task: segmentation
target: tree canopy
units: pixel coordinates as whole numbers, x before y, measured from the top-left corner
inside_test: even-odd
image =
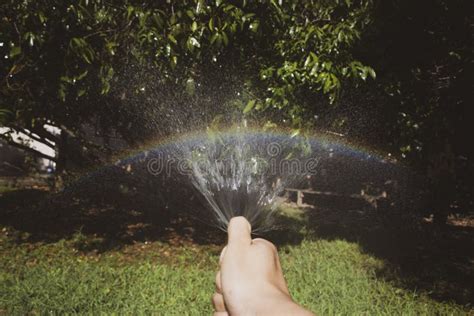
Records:
[[[0,9],[4,13],[1,23],[2,84],[1,88],[3,117],[7,125],[20,129],[26,129],[52,141],[42,126],[47,122],[76,135],[84,122],[99,118],[104,128],[111,124],[118,125],[117,119],[118,106],[108,106],[108,93],[123,80],[119,72],[125,65],[140,65],[153,68],[153,76],[162,84],[158,87],[154,81],[154,89],[182,89],[192,95],[210,67],[218,71],[235,70],[243,77],[240,106],[245,113],[255,109],[275,108],[284,110],[296,126],[303,124],[299,115],[308,99],[307,95],[324,93],[334,102],[343,83],[375,77],[375,71],[354,58],[352,49],[371,20],[372,1],[191,1],[144,3],[136,1],[117,1],[112,3],[105,1],[4,1]],[[139,82],[136,86],[128,87],[128,93],[139,94],[147,90],[147,82]]]

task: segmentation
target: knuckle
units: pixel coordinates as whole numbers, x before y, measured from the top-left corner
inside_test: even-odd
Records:
[[[222,292],[221,283],[221,281],[220,270],[216,275],[215,279],[215,283],[216,289],[218,292]]]
[[[218,293],[214,293],[212,296],[211,301],[212,299],[213,304],[219,303],[220,299],[220,294]]]
[[[253,240],[253,242],[256,246],[264,248],[267,250],[271,251],[273,253],[277,253],[277,249],[275,245],[269,241],[261,238],[257,238]]]

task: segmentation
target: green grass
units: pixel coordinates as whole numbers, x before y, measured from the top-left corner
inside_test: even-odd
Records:
[[[109,313],[116,312],[128,314],[159,312],[167,311],[173,314],[193,314],[197,315],[203,312],[209,312],[209,297],[204,289],[212,289],[212,273],[193,268],[173,267],[148,263],[134,264],[124,267],[115,267],[105,264],[96,264],[88,262],[73,263],[68,264],[41,265],[27,269],[15,276],[8,273],[3,273],[0,279],[2,283],[2,293],[1,304],[9,313],[23,315],[27,313],[37,313],[41,314],[50,312],[62,314],[67,313]]]
[[[191,247],[177,248],[175,254],[164,255],[157,250],[162,248],[172,252],[174,248],[158,242],[146,245],[149,249],[144,255],[129,253],[125,250],[120,252],[112,252],[102,255],[85,255],[73,250],[74,241],[63,241],[48,245],[15,245],[2,238],[0,266],[0,313],[22,315],[27,313],[38,314],[51,313],[55,314],[76,313],[98,314],[103,313],[134,314],[203,315],[211,313],[210,297],[214,289],[213,281],[217,263],[217,249]],[[321,315],[340,314],[373,315],[377,314],[394,315],[459,315],[467,313],[460,306],[432,301],[425,296],[399,288],[377,277],[376,272],[383,267],[383,262],[362,253],[357,244],[337,240],[333,241],[305,241],[297,246],[286,246],[280,250],[282,262],[291,292],[296,300],[308,308]]]
[[[173,261],[166,263],[157,261],[155,254],[134,257],[133,254],[111,253],[104,255],[86,255],[78,253],[72,247],[75,241],[63,241],[52,245],[44,245],[31,249],[28,245],[16,246],[3,244],[0,262],[0,313],[23,315],[27,313],[38,314],[52,313],[56,314],[75,313],[99,314],[104,313],[135,314],[152,313],[156,314],[197,315],[211,312],[209,296],[213,289],[213,270],[203,268],[204,263],[198,260],[209,261],[216,265],[214,255],[199,256],[195,265],[188,264],[196,256],[193,249],[178,249],[177,254]],[[162,247],[168,246],[157,243],[149,246]]]
[[[18,232],[11,228],[0,228],[0,315],[50,314],[136,314],[181,315],[208,315],[212,313],[210,298],[214,290],[214,275],[217,269],[220,246],[212,245],[204,246],[187,243],[183,247],[161,242],[139,243],[101,254],[91,251],[100,239],[78,233],[70,239],[52,243],[39,243],[19,242],[28,239],[28,234]],[[282,246],[279,250],[283,268],[292,294],[296,301],[320,315],[464,315],[470,312],[464,307],[451,303],[433,301],[425,294],[399,287],[400,282],[388,281],[380,276],[382,270],[387,270],[383,261],[364,253],[358,244],[340,240],[311,240],[307,231],[306,238],[299,244]],[[299,223],[304,222],[304,212],[289,208],[282,210],[294,230],[306,232]]]
[[[466,313],[460,307],[453,304],[440,303],[432,301],[425,296],[396,287],[391,283],[377,278],[376,273],[382,269],[384,265],[382,261],[362,253],[358,245],[340,240],[332,241],[305,241],[299,246],[289,247],[288,252],[282,255],[283,265],[292,295],[298,302],[321,315],[377,315],[381,314],[388,315],[460,315]]]

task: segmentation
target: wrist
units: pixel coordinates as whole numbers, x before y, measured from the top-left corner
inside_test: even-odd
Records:
[[[287,293],[273,286],[264,291],[260,291],[261,295],[250,300],[240,312],[234,313],[237,315],[276,315],[274,316],[283,315],[294,315],[309,316],[313,314],[297,304],[292,299]]]
[[[287,315],[308,316],[313,314],[296,303],[292,299],[289,295],[282,293],[283,295],[279,297],[275,297],[272,302],[268,302],[270,303],[267,307],[262,313],[257,315]]]

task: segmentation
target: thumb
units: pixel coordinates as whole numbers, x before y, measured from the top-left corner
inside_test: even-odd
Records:
[[[228,244],[230,247],[241,246],[248,246],[252,243],[251,236],[251,226],[249,222],[244,217],[240,216],[238,217],[234,217],[229,221],[228,228]]]

